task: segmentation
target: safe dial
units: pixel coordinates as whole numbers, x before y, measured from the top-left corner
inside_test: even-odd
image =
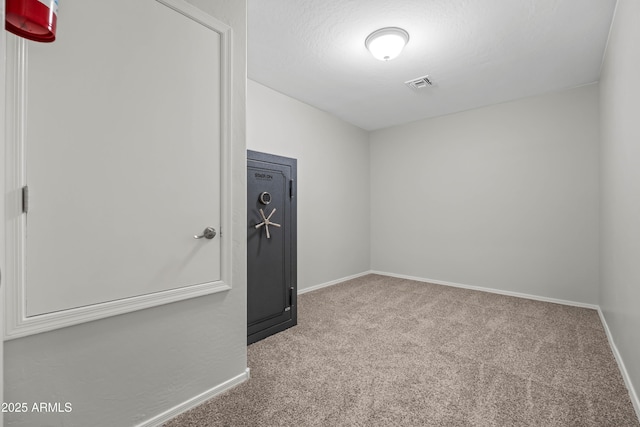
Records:
[[[259,197],[259,200],[262,204],[267,205],[270,203],[271,203],[272,199],[271,194],[268,192],[262,192]]]

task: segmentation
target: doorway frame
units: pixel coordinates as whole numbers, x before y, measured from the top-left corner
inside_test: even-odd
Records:
[[[0,311],[0,330],[4,332],[5,300],[6,276],[5,278],[6,266],[5,249],[6,245],[5,234],[5,197],[0,197],[0,238]],[[5,87],[6,89],[6,55],[0,55],[0,129],[6,130],[5,112],[6,98]],[[3,392],[4,388],[4,363],[3,358],[4,340],[0,340],[0,402],[4,402],[4,396]],[[6,172],[5,152],[6,150],[6,138],[5,131],[0,131],[0,163]],[[0,31],[0,46],[3,52],[6,52],[6,30]],[[0,2],[0,19],[3,24],[5,21],[5,1]],[[4,192],[5,186],[5,174],[0,172],[0,187]],[[3,427],[4,414],[0,413],[0,427]]]

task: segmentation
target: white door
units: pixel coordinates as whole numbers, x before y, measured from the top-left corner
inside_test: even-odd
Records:
[[[191,286],[220,280],[221,172],[220,168],[221,140],[220,35],[205,25],[155,0],[65,0],[59,11],[57,40],[51,44],[28,43],[25,152],[26,178],[29,193],[25,248],[26,270],[25,289],[27,317]],[[193,239],[209,226],[219,233],[212,239]]]

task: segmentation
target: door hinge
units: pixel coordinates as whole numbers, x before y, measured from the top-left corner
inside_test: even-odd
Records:
[[[22,212],[26,214],[27,212],[28,214],[29,204],[29,191],[28,186],[23,186],[22,189]]]
[[[295,196],[294,184],[294,180],[292,179],[290,179],[289,182],[289,186],[290,198],[294,198]]]
[[[293,294],[295,290],[295,288],[294,287],[290,287],[289,292],[289,306],[284,309],[285,313],[286,312],[290,311],[292,306],[293,306]]]

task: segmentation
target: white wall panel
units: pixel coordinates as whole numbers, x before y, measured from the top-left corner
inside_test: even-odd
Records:
[[[315,108],[274,91],[258,83],[248,80],[248,126],[247,145],[250,149],[298,159],[298,289],[302,289],[369,270],[369,162],[368,133]]]
[[[371,241],[373,270],[587,303],[597,303],[598,294],[598,103],[597,86],[593,85],[568,91],[507,103],[377,131],[371,132]]]

